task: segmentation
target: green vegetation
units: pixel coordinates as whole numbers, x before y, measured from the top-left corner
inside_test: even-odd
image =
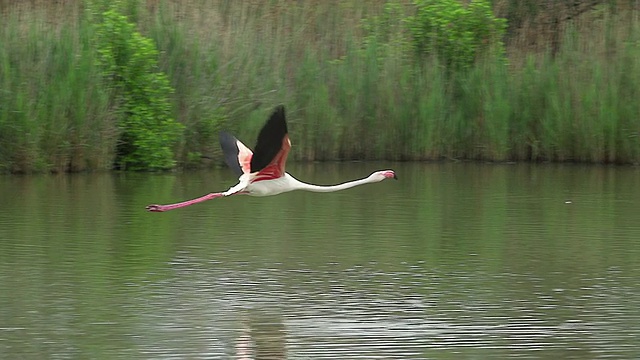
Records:
[[[81,18],[65,24],[49,24],[47,13],[35,10],[29,13],[13,14],[4,14],[0,28],[0,110],[0,171],[7,172],[46,171],[78,171],[88,169],[109,167],[113,159],[113,153],[117,138],[113,114],[110,110],[108,90],[102,86],[91,41],[91,27]]]
[[[412,45],[417,55],[421,58],[435,55],[450,71],[461,71],[473,66],[479,56],[493,48],[497,48],[498,52],[502,54],[502,40],[506,23],[505,19],[495,18],[490,5],[487,1],[472,1],[466,6],[456,0],[416,0],[416,15],[408,17],[409,28],[412,36]]]
[[[112,92],[113,102],[117,103],[121,114],[118,124],[121,130],[115,163],[118,168],[139,170],[144,169],[168,169],[174,167],[174,157],[171,146],[179,136],[181,128],[171,117],[171,106],[168,100],[172,90],[165,74],[156,70],[158,54],[152,41],[135,30],[135,25],[129,22],[126,17],[120,13],[115,2],[107,11],[103,12],[101,22],[97,25],[96,40],[103,80]]]
[[[208,156],[219,162],[217,131],[226,127],[251,146],[262,123],[275,104],[287,105],[294,146],[290,157],[297,160],[371,159],[420,160],[448,158],[505,161],[562,161],[640,163],[640,12],[634,1],[579,1],[546,5],[528,0],[509,1],[493,0],[491,12],[487,1],[474,0],[463,6],[457,1],[332,1],[320,2],[280,0],[268,2],[192,1],[167,1],[127,2],[117,10],[88,11],[84,2],[39,3],[4,2],[0,9],[0,172],[73,171],[118,167],[129,169],[162,169],[174,166],[209,166]]]

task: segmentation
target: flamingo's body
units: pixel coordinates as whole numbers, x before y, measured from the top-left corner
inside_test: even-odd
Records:
[[[230,134],[224,132],[219,136],[226,162],[229,166],[239,177],[239,183],[226,191],[208,194],[198,198],[178,203],[166,205],[147,205],[147,211],[161,212],[183,207],[220,197],[241,194],[255,196],[271,196],[295,190],[303,190],[315,192],[333,192],[369,183],[379,182],[388,178],[398,179],[393,170],[376,171],[366,178],[331,186],[322,186],[303,183],[285,172],[286,161],[291,145],[288,135],[284,107],[278,106],[260,132],[254,152]]]

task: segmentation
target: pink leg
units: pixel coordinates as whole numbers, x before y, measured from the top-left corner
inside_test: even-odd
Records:
[[[205,201],[213,199],[224,196],[222,193],[211,193],[195,199],[194,199],[178,203],[165,205],[155,205],[157,204],[147,206],[146,209],[151,212],[162,212],[184,207]]]

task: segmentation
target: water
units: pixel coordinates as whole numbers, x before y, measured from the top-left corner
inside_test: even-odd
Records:
[[[146,204],[173,202],[228,188],[235,180],[227,170],[173,174],[92,174],[53,176],[0,176],[0,359],[39,358],[186,359],[211,358],[234,359],[382,359],[417,358],[439,359],[528,358],[573,359],[640,358],[640,169],[629,167],[457,164],[393,164],[400,178],[333,194],[291,193],[269,198],[229,197],[166,213],[145,213]],[[389,164],[293,164],[288,169],[300,179],[325,184],[366,175]]]

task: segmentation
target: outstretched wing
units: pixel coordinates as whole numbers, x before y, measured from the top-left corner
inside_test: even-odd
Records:
[[[277,178],[284,175],[287,156],[291,146],[288,134],[284,106],[280,105],[274,111],[271,116],[261,130],[259,134],[255,150],[250,163],[250,169],[251,173],[260,172],[259,176],[265,181],[264,175],[270,178]]]
[[[239,177],[244,173],[250,173],[250,165],[253,153],[250,149],[232,135],[226,132],[220,132],[220,142],[223,152],[225,161],[234,173]]]

